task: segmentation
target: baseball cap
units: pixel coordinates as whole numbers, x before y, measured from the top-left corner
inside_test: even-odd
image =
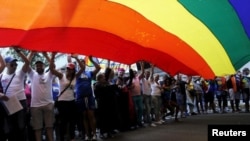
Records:
[[[14,61],[19,61],[17,59],[10,57],[5,57],[5,63],[10,63]]]
[[[75,64],[73,63],[68,63],[66,68],[73,69],[75,69]]]
[[[44,62],[40,60],[39,60],[34,63],[36,64],[44,64]]]

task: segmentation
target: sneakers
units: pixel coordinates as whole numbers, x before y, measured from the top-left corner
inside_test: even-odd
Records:
[[[157,125],[153,123],[151,123],[150,126],[152,127],[156,127]]]
[[[100,138],[103,139],[107,139],[108,138],[108,134],[106,133],[102,133],[104,134],[100,134]]]
[[[93,141],[97,141],[97,135],[93,135],[92,140]]]
[[[90,137],[86,135],[84,139],[84,141],[91,141],[91,138]]]
[[[161,120],[154,123],[161,125],[159,124],[163,124]]]

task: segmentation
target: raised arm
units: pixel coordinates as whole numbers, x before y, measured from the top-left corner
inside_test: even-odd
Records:
[[[78,57],[78,55],[72,55],[71,57],[75,59],[77,62],[80,68],[76,73],[75,77],[76,75],[76,78],[80,76],[85,69],[85,65],[82,63]]]
[[[2,73],[5,68],[6,65],[4,60],[1,54],[0,55],[0,73]]]
[[[45,57],[48,62],[51,62],[51,58],[48,56],[47,52],[42,52],[43,56]]]
[[[27,58],[29,62],[29,66],[27,70],[28,73],[29,71],[30,73],[31,69],[30,65],[33,57],[36,52],[32,51],[30,51]]]
[[[140,76],[139,74],[139,79],[142,79],[144,76],[145,70],[144,65],[144,61],[140,61],[141,71]]]
[[[53,74],[59,78],[60,80],[63,76],[64,75],[60,72],[56,70],[56,67],[54,62],[55,58],[56,52],[53,52],[51,56],[51,58],[46,59],[49,60],[49,68],[52,74]]]
[[[29,59],[24,55],[20,48],[16,47],[13,47],[13,48],[16,52],[22,59],[24,62],[24,64],[22,68],[22,71],[26,73],[27,71],[28,73],[30,63]]]
[[[95,67],[95,70],[93,70],[93,74],[96,75],[101,69],[100,65],[96,62],[94,61],[93,60],[92,56],[89,56],[90,61],[92,62]]]
[[[154,80],[154,76],[153,78],[154,74],[154,66],[155,65],[151,64],[151,68],[150,81],[153,82]]]

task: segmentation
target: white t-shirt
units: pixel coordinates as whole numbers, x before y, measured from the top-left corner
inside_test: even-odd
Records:
[[[142,78],[141,81],[141,86],[143,95],[151,95],[151,90],[150,81],[144,78]]]
[[[54,77],[55,77],[50,71],[45,73],[41,75],[39,75],[36,71],[32,69],[28,74],[31,82],[31,107],[38,107],[47,105],[54,102],[52,94],[52,82]]]
[[[18,71],[17,72],[16,70],[15,75],[8,88],[6,92],[6,96],[11,97],[9,96],[16,95],[19,100],[25,100],[26,98],[24,91],[24,85],[25,73],[21,70]],[[1,81],[3,88],[4,92],[6,88],[11,79],[14,74],[14,73],[9,75],[10,74],[4,73],[2,75]]]
[[[63,93],[58,99],[58,101],[71,101],[75,99],[74,94],[75,78],[74,78],[72,82],[71,83],[71,84]],[[59,81],[60,88],[60,92],[62,91],[69,85],[70,81],[70,80],[67,79],[65,74],[63,74],[63,76]]]
[[[161,96],[161,89],[160,88],[161,86],[155,82],[151,82],[151,88],[152,90],[151,95],[154,96]]]

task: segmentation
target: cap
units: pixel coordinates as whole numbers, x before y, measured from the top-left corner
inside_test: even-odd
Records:
[[[40,60],[39,60],[34,63],[36,64],[44,64],[44,62]]]
[[[75,64],[73,63],[68,63],[66,68],[73,69],[75,69]]]
[[[14,61],[19,61],[17,59],[10,57],[5,57],[5,63],[10,63]]]

